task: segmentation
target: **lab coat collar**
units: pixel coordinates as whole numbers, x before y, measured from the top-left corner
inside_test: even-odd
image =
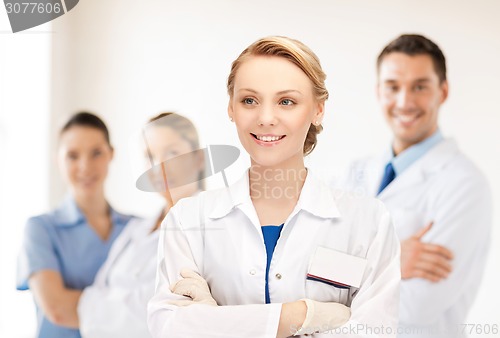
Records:
[[[423,156],[422,160],[417,167],[420,168],[424,175],[428,175],[439,171],[460,152],[457,144],[454,139],[446,139],[440,143],[430,150],[428,156]]]
[[[320,180],[308,169],[308,173],[305,180],[297,205],[293,213],[303,210],[321,218],[333,218],[340,217],[340,213],[338,209],[333,195],[329,187]],[[241,178],[235,183],[225,190],[218,200],[217,204],[208,217],[215,219],[224,217],[234,209],[238,207],[246,209],[253,206],[249,192],[249,171],[247,170]]]
[[[407,148],[395,157],[392,148],[392,144],[390,151],[392,157],[391,161],[395,171],[396,175],[400,175],[409,167],[431,149],[445,139],[443,137],[439,129],[424,140]]]
[[[55,222],[55,225],[62,227],[68,227],[81,225],[86,223],[86,219],[84,215],[76,203],[73,197],[67,196],[64,200],[60,207],[55,210],[53,214]],[[111,215],[112,225],[122,225],[126,224],[128,217],[117,212],[109,205]]]
[[[217,196],[217,201],[214,209],[210,212],[209,217],[215,219],[224,217],[228,214],[235,208],[243,204],[252,203],[250,198],[249,189],[249,174],[247,169],[240,179],[233,184],[223,190],[223,193]]]
[[[383,199],[397,193],[403,189],[420,183],[426,180],[426,178],[434,173],[439,171],[451,160],[455,157],[459,150],[455,140],[451,139],[445,139],[436,145],[425,154],[400,175],[395,178],[393,182],[392,182],[377,196]]]
[[[297,204],[301,209],[321,218],[336,218],[341,216],[336,204],[335,199],[330,188],[319,179],[308,168],[308,173]]]

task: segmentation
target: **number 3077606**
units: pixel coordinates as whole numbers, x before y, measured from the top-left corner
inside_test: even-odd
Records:
[[[7,2],[5,5],[8,14],[15,13],[15,14],[24,13],[30,13],[34,14],[37,13],[41,14],[46,13],[54,13],[58,14],[62,11],[61,4],[57,3],[53,4],[49,2],[37,2],[15,3],[11,3]]]

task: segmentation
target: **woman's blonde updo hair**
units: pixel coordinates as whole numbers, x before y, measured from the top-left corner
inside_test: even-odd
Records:
[[[232,64],[231,70],[227,82],[227,90],[231,99],[234,93],[234,82],[237,71],[243,62],[253,56],[273,56],[285,58],[301,69],[307,76],[310,80],[313,86],[313,94],[318,102],[323,102],[328,99],[329,94],[325,86],[326,75],[322,70],[319,59],[308,47],[298,40],[280,36],[273,36],[260,39],[252,44],[244,50]],[[316,126],[311,123],[304,143],[303,152],[304,156],[310,154],[316,146],[317,140],[317,136],[324,128],[320,125]]]

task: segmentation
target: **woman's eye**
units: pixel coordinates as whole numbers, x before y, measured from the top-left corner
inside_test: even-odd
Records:
[[[242,101],[244,104],[249,105],[255,104],[255,100],[252,98],[244,98]]]
[[[281,100],[280,104],[282,105],[289,106],[295,104],[295,102],[290,99],[285,99]]]
[[[170,150],[165,152],[164,151],[161,155],[161,156],[162,157],[157,159],[161,161],[159,162],[163,162],[178,156],[181,154],[178,151],[174,150]]]
[[[387,86],[386,89],[387,92],[393,93],[397,92],[399,88],[397,86],[393,85],[391,86]]]
[[[102,153],[102,151],[98,150],[94,150],[92,154],[93,157],[99,157]]]
[[[417,91],[421,91],[425,89],[426,87],[422,85],[417,85],[416,87],[415,85],[415,90]]]
[[[78,155],[74,153],[68,153],[67,156],[68,159],[74,161],[72,160],[76,160],[78,157]]]

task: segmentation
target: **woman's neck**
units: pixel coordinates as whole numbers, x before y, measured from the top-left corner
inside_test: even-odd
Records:
[[[99,194],[95,194],[82,196],[76,195],[75,198],[76,203],[84,215],[88,223],[94,230],[101,239],[105,241],[109,239],[112,229],[112,221],[109,206],[105,198],[103,193]]]
[[[301,158],[282,163],[276,166],[262,166],[252,161],[249,173],[250,193],[252,200],[279,200],[284,199],[297,202],[307,175],[307,170],[304,165],[302,155]]]
[[[103,194],[95,194],[90,196],[80,196],[76,195],[75,198],[76,203],[83,213],[87,218],[92,217],[90,218],[106,216],[109,214],[109,206]]]
[[[174,206],[180,199],[192,196],[197,193],[200,189],[199,190],[198,181],[193,183],[184,185],[180,187],[170,189],[170,193],[172,200]],[[165,202],[165,206],[162,212],[158,217],[155,224],[151,230],[153,232],[158,229],[159,229],[163,220],[169,211],[172,206],[170,205],[165,193],[162,193],[162,197],[164,198]]]

